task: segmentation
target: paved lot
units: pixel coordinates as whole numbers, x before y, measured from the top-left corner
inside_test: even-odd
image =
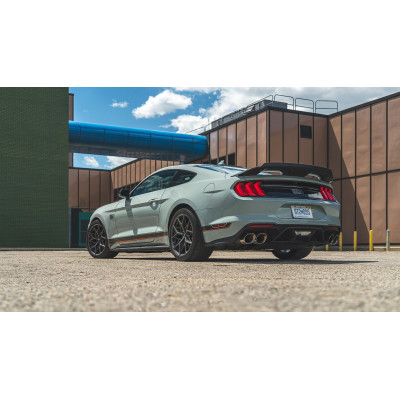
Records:
[[[94,260],[84,251],[0,251],[0,311],[7,311],[400,311],[400,253],[368,252],[313,252],[305,261],[287,262],[278,261],[271,253],[249,252],[215,252],[208,263],[178,263],[169,253],[155,254],[124,254],[112,260]]]

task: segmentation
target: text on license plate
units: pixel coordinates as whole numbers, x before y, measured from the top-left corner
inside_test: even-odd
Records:
[[[311,206],[292,206],[294,205],[291,206],[293,218],[303,218],[312,219],[313,217],[312,213]]]

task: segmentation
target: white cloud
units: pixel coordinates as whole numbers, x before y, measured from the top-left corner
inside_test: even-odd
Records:
[[[110,168],[112,169],[127,163],[136,159],[132,158],[130,158],[111,156],[107,156],[107,162],[106,167]]]
[[[184,95],[178,94],[167,89],[157,95],[149,97],[145,104],[133,110],[132,113],[136,118],[150,118],[158,115],[161,116],[179,109],[185,109],[192,104],[191,98]]]
[[[176,87],[175,90],[178,91],[198,92],[205,93],[210,93],[214,92],[220,88],[214,87]]]
[[[111,105],[110,106],[114,108],[126,108],[128,106],[128,102],[125,101],[121,102],[117,102],[117,101],[113,99],[113,101]]]
[[[300,98],[307,98],[313,100],[337,100],[339,104],[339,111],[395,92],[400,88],[376,88],[360,87],[356,88],[340,87],[243,87],[236,88],[233,87],[217,89],[217,98],[211,106],[207,109],[199,108],[199,115],[181,115],[171,121],[171,125],[178,129],[178,132],[188,132],[190,128],[197,127],[198,123],[203,123],[204,127],[209,122],[215,121],[223,116],[246,106],[252,103],[270,95],[280,94]],[[203,89],[204,93],[207,93],[207,89],[216,89],[214,88],[179,88],[183,90],[201,91],[198,89]],[[292,100],[277,96],[276,100],[286,102]],[[300,100],[299,104],[303,106],[311,104]],[[298,107],[299,110],[310,111],[309,109],[302,107]],[[326,113],[334,112],[334,110],[328,111]],[[322,109],[318,112],[324,113]]]
[[[198,112],[202,115],[181,115],[176,118],[171,120],[170,126],[177,128],[177,132],[183,133],[187,133],[192,130],[198,128],[203,127],[209,123],[233,111],[243,107],[269,94],[268,88],[222,88],[217,91],[218,96],[217,100],[208,109],[200,108]],[[202,129],[198,131],[192,133],[201,133]],[[215,90],[215,88],[202,88],[205,89],[210,89]],[[200,88],[191,88],[193,90]]]
[[[207,110],[206,114],[211,122],[231,112],[246,106],[247,105],[271,94],[271,88],[259,88],[245,87],[243,88],[224,88],[220,89],[218,97],[211,107]]]
[[[170,126],[176,128],[178,133],[188,133],[193,130],[204,126],[208,123],[208,119],[200,116],[190,115],[181,115],[176,118],[171,120]],[[191,132],[194,133],[202,133],[202,129],[197,132]]]
[[[99,163],[96,159],[95,157],[91,156],[86,156],[85,155],[84,160],[85,165],[86,165],[93,168],[97,168],[99,167]]]

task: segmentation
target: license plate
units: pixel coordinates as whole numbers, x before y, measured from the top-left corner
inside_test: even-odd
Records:
[[[293,218],[299,218],[312,219],[313,217],[312,213],[311,206],[291,206]]]

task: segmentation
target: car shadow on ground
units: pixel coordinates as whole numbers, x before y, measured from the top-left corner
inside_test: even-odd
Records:
[[[305,265],[309,264],[330,265],[359,264],[374,263],[378,263],[378,261],[364,260],[322,260],[314,259],[292,260],[284,260],[265,258],[243,259],[238,259],[234,258],[230,259],[222,258],[212,258],[212,256],[209,260],[205,261],[198,262],[198,264],[211,264],[215,263],[228,264],[286,264]],[[178,262],[175,258],[171,257],[121,257],[121,258],[117,256],[115,259],[122,260],[151,261],[155,261]],[[186,264],[183,261],[182,264]]]

